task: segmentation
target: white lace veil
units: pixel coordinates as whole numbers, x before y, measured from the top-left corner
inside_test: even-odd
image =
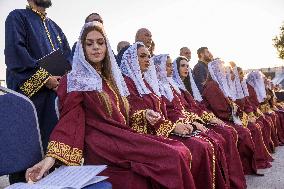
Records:
[[[193,69],[189,68],[189,75],[188,79],[190,80],[191,88],[193,95],[194,99],[199,102],[201,102],[203,99],[197,86],[195,82],[193,77],[192,70]]]
[[[223,93],[226,97],[231,97],[230,90],[226,77],[226,74],[224,66],[221,60],[217,59],[212,61],[208,64],[208,68],[211,78],[218,83],[219,87]]]
[[[176,58],[173,63],[173,78],[172,76],[174,83],[175,81],[175,86],[176,84],[178,88],[184,91],[187,91],[185,86],[182,80],[181,79],[180,75],[179,74],[177,62],[177,58]]]
[[[111,64],[111,71],[116,85],[119,91],[122,96],[128,96],[129,92],[125,82],[119,69],[116,62],[115,58],[108,40],[106,35],[103,29],[103,25],[96,21],[90,22],[85,24],[81,31],[81,33],[77,43],[76,48],[73,59],[72,67],[72,71],[67,74],[67,92],[78,91],[97,91],[102,92],[102,78],[97,72],[86,60],[82,46],[81,39],[83,32],[86,28],[94,26],[100,28],[103,32],[103,36],[105,37],[107,49],[110,58]]]
[[[264,101],[266,97],[266,93],[264,81],[262,73],[259,71],[252,71],[246,75],[246,80],[254,89],[256,93],[257,97],[257,98],[260,103]]]
[[[120,67],[122,72],[125,76],[127,76],[133,80],[138,91],[141,97],[144,94],[150,94],[151,90],[147,88],[143,80],[143,78],[138,60],[137,50],[137,46],[138,44],[142,46],[144,46],[144,44],[140,42],[136,42],[127,49],[123,54]],[[155,68],[153,63],[150,59],[150,65],[147,72],[144,73],[144,77],[146,82],[148,83],[156,95],[160,96],[158,81],[156,74]]]
[[[161,95],[165,96],[169,101],[172,101],[173,97],[174,99],[172,88],[171,90],[171,86],[168,80],[166,68],[166,65],[167,57],[170,55],[166,54],[162,54],[160,55],[156,55],[152,57],[152,59],[154,63],[156,70],[159,86],[160,91]]]

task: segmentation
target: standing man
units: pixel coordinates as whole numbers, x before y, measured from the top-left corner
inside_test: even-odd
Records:
[[[150,50],[152,43],[152,35],[150,31],[148,29],[144,28],[140,28],[137,32],[135,38],[135,42],[139,42],[138,41],[143,43],[148,49],[149,50]]]
[[[191,59],[191,52],[189,48],[187,47],[182,47],[180,50],[180,56],[183,56],[187,58],[189,62]]]
[[[23,94],[30,98],[36,108],[44,152],[46,150],[48,142],[49,136],[57,122],[57,118],[55,110],[55,105],[56,91],[60,80],[60,76],[53,76],[44,69],[39,66],[38,60],[55,50],[60,49],[62,53],[69,62],[70,60],[70,47],[64,34],[57,24],[47,17],[46,13],[46,9],[52,5],[51,0],[28,0],[28,6],[24,9],[17,9],[12,11],[8,16],[5,23],[5,63],[7,67],[6,74],[7,87],[13,90]],[[25,171],[11,175],[10,176],[10,182],[13,183],[21,181],[25,181],[24,175]]]
[[[198,63],[194,66],[193,72],[193,76],[197,86],[201,94],[203,91],[204,84],[207,78],[209,73],[208,72],[208,64],[212,59],[212,55],[209,51],[207,47],[202,47],[197,50],[197,54],[199,59]]]

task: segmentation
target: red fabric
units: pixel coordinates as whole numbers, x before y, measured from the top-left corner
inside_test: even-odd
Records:
[[[214,178],[212,170],[213,170],[213,149],[210,143],[214,146],[213,142],[205,136],[201,137],[202,136],[188,138],[184,138],[172,135],[170,135],[170,138],[181,142],[191,151],[192,157],[191,171],[194,178],[195,184],[197,188],[213,188],[213,178]],[[135,112],[138,110],[152,109],[153,110],[160,113],[165,119],[172,118],[171,121],[175,121],[183,117],[183,116],[180,110],[182,110],[173,108],[170,112],[166,106],[167,103],[157,96],[153,94],[148,94],[141,97],[138,92],[134,83],[129,77],[125,77],[126,84],[130,92],[128,98],[131,105],[131,112]],[[215,178],[214,182],[217,188],[228,188],[222,176],[221,169],[218,163],[215,163]],[[215,152],[215,157],[217,162],[220,160],[219,154]],[[145,82],[146,86],[151,90],[150,86]],[[176,102],[168,102],[168,103],[172,105]]]
[[[272,158],[264,142],[263,136],[261,129],[261,125],[260,125],[256,123],[250,123],[249,121],[248,128],[250,130],[253,141],[255,145],[255,151],[256,165],[258,169],[262,169],[271,167],[271,164],[268,162],[270,162]],[[248,114],[252,112],[254,112],[254,110],[250,103],[249,104],[249,100],[245,98],[241,99],[238,99],[235,101],[241,111],[243,111]]]
[[[242,166],[242,164],[236,143],[237,141],[237,134],[236,130],[232,127],[227,125],[215,125],[212,127],[208,127],[212,130],[219,134],[224,138],[226,142],[223,146],[225,153],[226,160],[228,165],[229,178],[230,182],[230,188],[233,189],[246,188],[246,183]],[[180,94],[180,98],[183,104],[187,111],[192,111],[200,115],[205,112],[203,111],[209,112],[209,111],[205,106],[203,103],[196,102],[189,92],[185,91],[183,91],[181,96]],[[177,103],[172,103],[175,104]]]
[[[247,97],[248,99],[251,104],[252,105],[253,105],[255,110],[259,107],[259,103],[257,97],[257,95],[254,89],[251,85],[247,83],[248,93],[249,91],[249,96]]]
[[[243,167],[244,172],[245,174],[249,174],[256,173],[255,149],[251,136],[250,131],[246,128],[236,125],[230,120],[231,114],[231,108],[228,99],[224,96],[222,91],[219,88],[218,84],[214,81],[208,81],[205,86],[202,94],[204,101],[204,102],[211,111],[218,117],[224,121],[228,124],[234,127],[238,134],[238,149],[241,159]]]
[[[107,113],[106,108],[98,92],[93,91],[87,92],[74,92],[66,93],[66,76],[61,81],[58,91],[60,105],[60,119],[51,136],[49,141],[58,141],[70,146],[72,148],[76,147],[83,151],[85,160],[85,164],[104,164],[108,165],[107,170],[103,173],[109,176],[114,189],[119,189],[123,188],[130,189],[136,188],[140,189],[165,188],[178,189],[195,188],[194,182],[189,168],[190,160],[190,151],[182,144],[173,140],[164,139],[159,137],[134,133],[125,123],[125,118],[123,106],[117,107],[122,103],[117,101],[115,94],[103,80],[103,91],[109,95],[109,99],[112,111],[111,116]]]

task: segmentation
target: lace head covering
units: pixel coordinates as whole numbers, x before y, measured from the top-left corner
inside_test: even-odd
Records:
[[[223,64],[221,60],[217,59],[216,59],[212,61],[208,64],[208,69],[211,77],[214,81],[218,83],[219,87],[223,93],[226,97],[231,97],[232,95],[230,93],[230,88],[229,88],[226,76],[226,72]]]
[[[156,55],[152,57],[152,59],[154,63],[156,70],[159,86],[160,91],[161,95],[165,96],[169,101],[172,101],[173,97],[174,99],[172,88],[171,90],[171,86],[169,82],[169,81],[171,77],[167,77],[166,64],[167,59],[169,55],[167,54],[162,54],[160,55]]]
[[[138,59],[137,49],[138,49],[137,45],[144,46],[144,44],[140,42],[136,42],[127,49],[123,54],[120,67],[122,72],[125,76],[127,76],[133,80],[140,96],[144,94],[150,94],[151,90],[147,88],[147,87],[144,82]],[[148,69],[144,74],[145,81],[148,83],[156,95],[160,96],[158,81],[156,74],[155,67],[151,59],[150,60],[150,65]]]
[[[184,90],[182,91],[187,91],[185,86],[179,74],[179,70],[177,69],[179,69],[177,63],[177,59],[179,58],[176,58],[173,63],[173,80],[179,89]]]
[[[193,69],[189,68],[189,75],[188,79],[190,80],[191,88],[193,95],[194,99],[199,102],[201,102],[203,99],[197,86],[195,82],[193,77],[192,70]]]
[[[67,74],[67,92],[78,91],[97,91],[102,92],[102,78],[94,68],[88,63],[84,54],[83,48],[81,40],[82,35],[85,29],[91,27],[96,27],[100,29],[106,41],[107,51],[110,59],[111,69],[111,73],[113,77],[115,83],[119,91],[122,96],[128,96],[129,92],[123,77],[120,70],[117,65],[115,58],[108,40],[103,28],[103,26],[99,21],[90,22],[85,24],[81,31],[81,33],[77,43],[76,48],[73,59],[72,67],[72,71]]]
[[[246,75],[246,80],[254,89],[256,93],[257,97],[257,98],[260,103],[264,101],[266,97],[266,93],[264,81],[262,73],[259,71],[252,71]]]

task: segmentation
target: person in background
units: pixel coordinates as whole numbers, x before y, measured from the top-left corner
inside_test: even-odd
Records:
[[[180,50],[180,56],[182,56],[186,57],[189,62],[191,59],[191,52],[189,48],[187,47],[182,47]]]
[[[100,14],[96,13],[92,13],[88,15],[85,19],[85,23],[91,22],[93,21],[97,21],[101,23],[102,24],[104,23],[102,17],[101,18]],[[75,42],[72,47],[71,54],[72,58],[75,52],[77,42]]]
[[[193,71],[193,76],[197,86],[201,94],[203,91],[204,85],[209,73],[208,72],[208,64],[212,59],[212,55],[209,51],[207,47],[200,47],[197,51],[198,59],[199,57],[198,63],[194,66]]]
[[[5,26],[5,63],[7,67],[6,74],[7,87],[13,90],[29,97],[34,104],[37,111],[38,120],[42,139],[43,149],[46,150],[49,137],[58,120],[55,111],[55,105],[56,91],[61,77],[52,75],[38,64],[38,60],[57,49],[60,49],[66,59],[70,62],[71,60],[71,51],[66,37],[59,26],[47,16],[46,9],[50,7],[52,4],[51,0],[28,0],[28,6],[24,9],[17,9],[12,11],[6,19]],[[24,171],[10,175],[10,183],[20,182],[24,180]]]

